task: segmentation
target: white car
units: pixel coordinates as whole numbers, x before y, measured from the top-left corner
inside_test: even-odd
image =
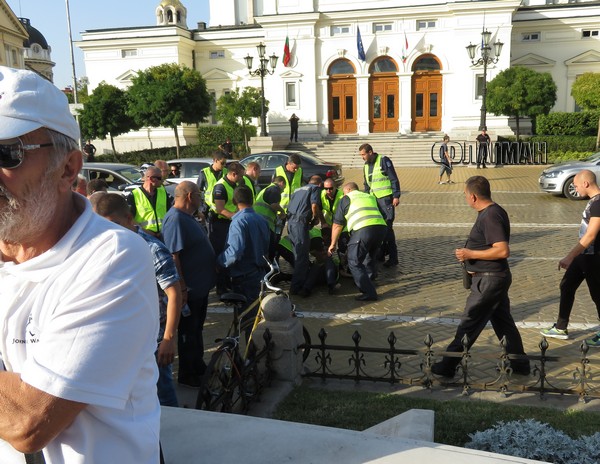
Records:
[[[598,180],[600,183],[600,151],[583,160],[579,161],[570,161],[553,165],[542,172],[539,181],[540,188],[545,192],[557,195],[563,195],[571,200],[578,200],[583,199],[577,192],[573,184],[573,180],[576,174],[582,170],[587,169],[595,173]]]

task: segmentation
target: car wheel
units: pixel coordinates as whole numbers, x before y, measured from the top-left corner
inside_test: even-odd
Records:
[[[570,200],[582,200],[582,198],[578,193],[573,183],[574,179],[574,176],[566,180],[564,185],[563,188],[563,192],[564,196]]]

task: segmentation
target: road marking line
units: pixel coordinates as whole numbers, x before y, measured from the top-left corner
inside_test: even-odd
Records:
[[[428,227],[441,228],[439,227],[450,228],[452,227],[459,228],[473,227],[473,223],[427,223],[423,222],[405,223],[395,222],[393,227]],[[511,228],[538,228],[542,229],[555,228],[576,228],[581,225],[578,223],[569,224],[565,223],[546,224],[548,223],[511,223]]]
[[[326,320],[338,320],[352,322],[379,322],[402,323],[420,323],[436,325],[444,325],[457,326],[460,322],[461,318],[448,318],[432,317],[391,315],[372,314],[336,313],[305,311],[299,311],[303,318]],[[539,329],[548,328],[552,326],[555,322],[543,322],[515,321],[518,328],[529,329]],[[584,330],[597,330],[599,325],[590,323],[569,323],[569,329]],[[212,314],[228,314],[232,313],[232,308],[225,306],[210,306],[208,312]],[[489,323],[486,326],[491,327]]]

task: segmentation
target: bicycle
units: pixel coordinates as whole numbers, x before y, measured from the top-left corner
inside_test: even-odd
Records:
[[[225,338],[215,340],[220,345],[212,356],[203,377],[198,394],[195,408],[213,411],[230,412],[237,408],[243,412],[247,411],[250,403],[259,393],[260,385],[269,383],[271,373],[268,365],[264,374],[259,373],[258,362],[265,356],[266,350],[261,354],[257,354],[256,346],[252,339],[252,334],[262,318],[262,301],[269,292],[289,299],[288,295],[280,288],[274,286],[270,283],[270,279],[279,272],[279,266],[276,261],[268,262],[271,268],[261,281],[261,290],[259,296],[241,315],[240,310],[246,303],[246,297],[240,294],[230,293],[221,294],[220,301],[234,307],[232,322]],[[303,361],[308,358],[311,342],[310,333],[302,326],[304,342],[301,346]],[[240,349],[240,336],[248,327],[252,325],[243,354]],[[239,322],[258,306],[258,312],[254,320]],[[295,310],[295,306],[291,304],[292,317],[302,317]]]

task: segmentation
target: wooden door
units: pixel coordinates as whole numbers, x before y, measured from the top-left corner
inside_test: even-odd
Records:
[[[442,80],[442,76],[438,73],[416,73],[413,75],[412,116],[412,129],[414,132],[437,131],[441,131]]]
[[[370,80],[370,132],[398,132],[399,128],[398,120],[399,96],[399,85],[397,76],[372,76]]]
[[[329,85],[329,101],[328,105],[329,117],[329,132],[332,134],[355,134],[357,131],[356,117],[357,113],[356,102],[356,81],[354,77],[345,77],[343,78],[330,78]]]

